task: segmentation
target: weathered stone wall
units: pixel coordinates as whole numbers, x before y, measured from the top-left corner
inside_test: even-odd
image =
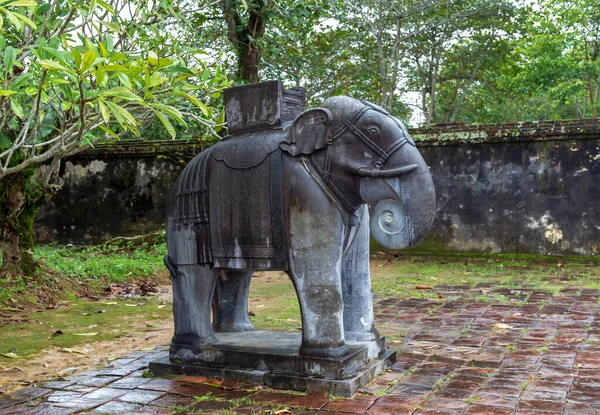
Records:
[[[466,126],[461,124],[438,125],[431,128],[411,131],[431,168],[437,192],[438,213],[429,237],[416,250],[438,252],[459,251],[594,255],[600,252],[600,120],[573,120],[569,121]],[[99,242],[112,236],[138,234],[159,229],[164,219],[166,194],[182,167],[182,162],[200,151],[197,147],[172,142],[149,145],[125,145],[100,147],[72,158],[65,163],[63,173],[64,187],[41,211],[35,224],[39,242],[57,241],[63,243]]]

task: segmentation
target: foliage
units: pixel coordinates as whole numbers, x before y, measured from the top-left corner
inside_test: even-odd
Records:
[[[527,26],[527,33],[520,41],[511,57],[516,63],[515,71],[504,78],[505,87],[516,98],[524,120],[598,117],[600,106],[600,4],[597,0],[580,0],[570,1],[542,0],[538,11],[530,15]]]
[[[215,102],[222,88],[230,84],[221,68],[200,49],[188,47],[179,37],[187,20],[174,9],[171,0],[95,0],[91,2],[76,0],[57,0],[50,3],[38,3],[33,0],[0,0],[0,199],[0,246],[3,252],[2,275],[33,275],[35,268],[33,257],[32,223],[38,208],[58,190],[57,175],[62,159],[97,143],[133,135],[139,138],[142,127],[148,135],[157,127],[150,123],[156,119],[171,139],[191,125],[200,136],[216,137],[223,124],[224,115]]]
[[[36,250],[36,257],[53,270],[61,274],[81,280],[96,279],[102,279],[102,281],[120,283],[125,282],[135,277],[149,277],[164,269],[163,258],[166,253],[166,244],[162,243],[154,246],[143,245],[143,247],[129,251],[121,248],[101,246],[92,246],[81,248],[67,248],[54,245],[39,246]]]
[[[81,150],[82,145],[91,145],[101,140],[115,139],[128,132],[139,136],[139,128],[156,116],[171,136],[176,137],[174,123],[186,126],[186,119],[201,124],[210,130],[215,128],[215,115],[204,99],[226,84],[219,72],[203,59],[202,51],[187,48],[178,41],[176,32],[158,23],[176,14],[169,3],[113,0],[87,3],[64,0],[39,5],[31,0],[5,1],[0,11],[4,14],[4,35],[0,37],[0,50],[3,59],[0,68],[0,104],[2,111],[0,122],[0,178],[57,157],[62,157]],[[17,159],[19,152],[26,157]]]

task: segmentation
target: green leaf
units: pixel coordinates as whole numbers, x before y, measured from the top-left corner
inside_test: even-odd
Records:
[[[20,103],[14,99],[10,98],[9,97],[10,103],[10,105],[12,112],[18,117],[23,119],[24,113],[23,109]]]
[[[157,103],[153,103],[148,106],[158,109],[163,112],[167,114],[177,121],[185,126],[187,126],[187,125],[183,119],[183,116],[180,111],[176,108],[168,105]]]
[[[128,89],[124,87],[115,87],[101,93],[101,96],[112,96],[132,101],[143,102],[142,98],[136,95]]]
[[[105,123],[108,124],[109,124],[110,119],[110,115],[109,111],[107,107],[103,102],[102,100],[98,100],[100,112],[102,116]]]
[[[98,4],[99,5],[111,14],[116,16],[116,12],[114,8],[110,5],[102,0],[96,0],[96,1]]]
[[[57,62],[50,60],[41,60],[40,63],[41,64],[43,68],[50,70],[59,70],[67,72],[72,72],[72,70],[71,69],[64,66]]]
[[[223,127],[225,123],[225,109],[223,108],[220,113],[216,121],[215,131],[218,132],[223,129]]]
[[[37,5],[38,4],[34,1],[28,0],[16,0],[8,3],[3,6],[3,7],[7,7],[11,6],[16,7],[36,7]]]
[[[50,3],[47,3],[40,5],[36,10],[35,12],[37,15],[44,14],[50,10],[51,6],[51,4]]]
[[[166,58],[160,58],[159,62],[158,64],[159,68],[165,68],[173,64],[173,63],[170,59]]]
[[[158,118],[161,122],[169,134],[171,135],[172,139],[176,139],[176,134],[175,129],[168,119],[165,114],[159,111],[153,109],[153,111]]]
[[[138,124],[135,119],[129,111],[123,107],[113,102],[109,101],[103,101],[106,105],[115,116],[115,117],[120,124],[124,126],[134,126]]]
[[[40,49],[52,55],[58,59],[63,65],[68,65],[67,61],[66,61],[64,56],[63,53],[53,48],[47,47],[41,47]]]
[[[12,46],[7,46],[5,50],[4,49],[3,59],[6,73],[12,73],[12,69],[17,56],[16,51]]]
[[[4,12],[9,21],[16,27],[17,31],[21,32],[24,28],[24,24],[19,20],[15,14],[7,10],[4,10]]]
[[[158,57],[156,53],[152,51],[148,51],[148,61],[150,64],[150,65],[154,66],[158,65],[159,62]]]
[[[85,73],[93,64],[96,59],[96,55],[97,56],[95,52],[91,50],[87,50],[83,56],[82,60],[81,69],[81,73]]]
[[[171,66],[160,70],[163,72],[166,73],[179,73],[189,75],[194,75],[194,72],[187,68],[186,67],[177,65],[178,66]]]
[[[28,17],[24,15],[19,13],[15,13],[15,16],[29,26],[34,29],[38,28],[37,27],[35,23]]]
[[[0,97],[5,96],[10,96],[18,93],[17,91],[9,90],[0,90]]]
[[[178,95],[179,95],[186,98],[200,109],[204,115],[204,116],[209,117],[213,115],[210,113],[210,109],[202,102],[198,100],[198,98],[190,94],[185,93],[183,92],[179,92]]]
[[[27,86],[25,90],[26,95],[31,96],[35,95],[38,93],[38,89],[37,88],[32,86]]]
[[[114,32],[120,33],[121,32],[121,28],[118,24],[105,21],[101,21],[102,25],[103,25],[110,29]]]
[[[102,125],[101,125],[98,127],[110,135],[114,138],[118,140],[121,138],[113,131],[113,130],[106,126]]]
[[[61,108],[63,111],[67,111],[72,108],[72,103],[68,101],[62,101],[61,104]]]
[[[73,48],[72,47],[71,51],[74,61],[76,70],[80,70],[81,66],[82,56],[80,52]]]

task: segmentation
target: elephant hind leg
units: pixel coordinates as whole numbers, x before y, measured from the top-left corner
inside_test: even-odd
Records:
[[[253,331],[255,329],[249,319],[248,312],[248,298],[250,282],[253,273],[250,271],[226,270],[220,270],[213,302],[213,329],[217,332],[236,332]]]
[[[173,293],[173,307],[175,330],[171,345],[172,355],[175,351],[183,349],[193,350],[195,348],[216,343],[217,341],[210,323],[210,307],[218,273],[207,266],[195,264],[181,265],[173,263],[167,255],[164,261],[171,273]]]

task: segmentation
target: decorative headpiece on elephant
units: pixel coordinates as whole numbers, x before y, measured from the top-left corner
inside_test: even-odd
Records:
[[[254,270],[283,270],[290,276],[299,298],[303,330],[300,354],[329,357],[347,354],[346,341],[378,340],[379,336],[374,326],[369,269],[369,227],[373,228],[377,241],[391,248],[404,248],[418,243],[429,231],[435,212],[435,193],[428,168],[403,124],[379,106],[340,95],[326,100],[322,107],[307,110],[282,128],[234,134],[199,155],[184,169],[170,196],[167,232],[168,254],[165,261],[173,276],[175,331],[171,347],[171,358],[192,361],[202,359],[203,347],[219,342],[213,331],[244,331],[253,329],[247,315],[249,282]],[[369,220],[369,203],[377,214]],[[214,297],[213,323],[210,319]]]

